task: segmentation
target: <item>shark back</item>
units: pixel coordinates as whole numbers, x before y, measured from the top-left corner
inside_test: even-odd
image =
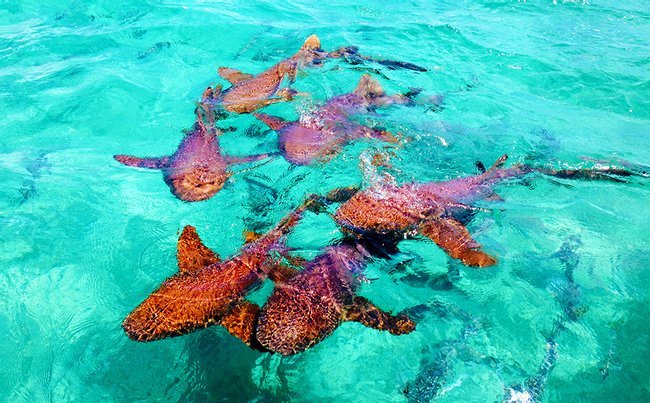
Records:
[[[332,333],[341,323],[346,310],[353,302],[356,287],[353,272],[357,272],[362,268],[365,258],[355,246],[339,245],[328,248],[286,284],[278,284],[264,306],[258,322],[257,339],[267,349],[285,355],[301,352],[318,343]]]

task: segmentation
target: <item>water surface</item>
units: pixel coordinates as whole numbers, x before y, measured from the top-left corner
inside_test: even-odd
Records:
[[[129,340],[119,326],[125,316],[176,269],[175,248],[180,228],[191,223],[210,247],[225,257],[242,247],[242,231],[267,229],[309,193],[363,182],[358,156],[371,146],[381,151],[382,144],[356,143],[328,164],[297,168],[278,158],[261,168],[235,176],[219,194],[205,202],[189,204],[173,198],[159,173],[127,168],[112,160],[112,154],[163,155],[173,152],[194,119],[193,108],[204,87],[220,82],[215,69],[224,65],[255,74],[295,52],[307,36],[317,33],[326,49],[355,44],[367,55],[412,62],[429,68],[427,73],[331,63],[300,75],[294,87],[312,95],[296,103],[270,106],[265,112],[290,118],[331,96],[350,91],[362,73],[373,73],[390,93],[421,86],[427,95],[445,95],[443,110],[395,107],[369,119],[413,139],[392,160],[398,182],[446,179],[475,173],[477,159],[488,165],[507,152],[513,161],[575,165],[585,164],[582,156],[650,165],[650,48],[650,15],[645,1],[480,1],[420,1],[381,3],[361,0],[353,2],[145,1],[84,3],[80,1],[6,2],[0,8],[0,105],[3,115],[0,142],[0,358],[0,401],[404,401],[411,399],[446,401],[498,401],[509,395],[510,388],[542,373],[550,339],[558,345],[551,369],[538,383],[542,401],[650,401],[650,342],[647,325],[650,276],[650,194],[647,180],[624,184],[537,179],[497,189],[506,201],[476,215],[469,229],[487,250],[499,256],[499,265],[482,271],[461,266],[424,239],[404,241],[397,256],[371,263],[360,293],[393,312],[416,306],[417,331],[399,338],[348,322],[310,351],[288,358],[252,351],[219,327],[146,345]],[[277,150],[276,134],[249,115],[228,118],[224,124],[238,129],[221,137],[225,154],[244,155]],[[309,215],[288,241],[307,258],[341,236],[330,218]],[[272,286],[266,283],[253,297],[262,302]],[[572,319],[566,307],[582,313]]]

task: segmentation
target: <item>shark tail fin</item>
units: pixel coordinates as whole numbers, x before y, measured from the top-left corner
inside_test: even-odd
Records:
[[[494,172],[497,169],[502,166],[508,158],[508,156],[509,155],[505,154],[498,158],[497,160],[485,173],[485,174],[489,174]]]
[[[374,79],[368,74],[364,74],[359,81],[354,93],[359,96],[366,98],[367,97],[373,98],[376,96],[380,96],[385,93],[381,85],[378,81]]]
[[[508,154],[504,154],[495,161],[495,162],[489,169],[485,170],[485,166],[481,163],[476,165],[480,171],[484,171],[480,175],[483,179],[488,180],[496,178],[498,176],[499,170],[504,164],[508,158]]]

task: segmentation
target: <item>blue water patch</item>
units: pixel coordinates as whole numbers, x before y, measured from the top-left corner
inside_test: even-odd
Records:
[[[0,401],[479,401],[650,401],[650,343],[647,326],[650,298],[650,194],[647,177],[631,178],[628,183],[576,181],[538,176],[494,188],[503,201],[480,203],[467,228],[486,250],[498,257],[498,265],[481,269],[466,267],[425,238],[403,240],[396,255],[370,261],[358,292],[385,310],[409,313],[418,326],[412,334],[396,336],[349,322],[308,351],[289,357],[253,351],[218,325],[181,337],[141,344],[128,339],[120,326],[126,315],[176,270],[176,242],[184,225],[194,225],[207,246],[226,258],[241,249],[244,231],[266,231],[311,193],[324,193],[336,187],[390,180],[399,183],[445,180],[477,174],[477,160],[488,167],[506,152],[511,166],[519,162],[559,168],[614,164],[647,173],[650,165],[650,16],[646,1],[521,1],[297,2],[259,1],[10,2],[0,7],[0,107],[3,112],[0,160],[0,340]],[[213,198],[199,203],[185,203],[171,195],[159,172],[124,167],[112,155],[170,156],[195,120],[194,107],[207,86],[226,84],[216,73],[220,65],[255,74],[294,54],[311,34],[317,34],[325,50],[354,45],[365,55],[424,66],[426,73],[369,62],[350,64],[336,59],[300,72],[293,88],[308,95],[262,109],[266,113],[292,120],[334,96],[352,91],[362,74],[372,74],[390,95],[421,87],[423,103],[410,107],[396,105],[358,119],[396,133],[408,140],[402,146],[370,141],[353,142],[326,163],[297,167],[278,157],[260,167],[235,174]],[[223,154],[241,156],[278,151],[277,134],[251,115],[231,115],[219,125],[235,128],[219,137]],[[342,235],[330,216],[308,214],[289,237],[288,246],[309,260]],[[389,178],[369,162],[375,153],[390,157]],[[269,281],[253,292],[252,300],[262,303],[273,287]]]

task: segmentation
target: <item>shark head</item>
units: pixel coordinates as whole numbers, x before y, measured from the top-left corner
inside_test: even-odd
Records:
[[[361,105],[369,108],[386,106],[395,102],[394,97],[387,96],[386,93],[379,82],[371,77],[369,74],[364,74],[361,78],[353,92],[358,98],[358,100]]]
[[[213,196],[222,189],[225,183],[230,178],[231,174],[220,169],[211,169],[210,167],[201,165],[191,167],[186,170],[171,172],[164,178],[172,193],[181,200],[191,202],[207,200]]]
[[[295,61],[300,68],[309,67],[321,66],[324,59],[328,58],[329,53],[325,52],[321,49],[321,43],[319,39],[316,35],[312,35],[306,39],[306,40],[300,49],[291,59]]]

